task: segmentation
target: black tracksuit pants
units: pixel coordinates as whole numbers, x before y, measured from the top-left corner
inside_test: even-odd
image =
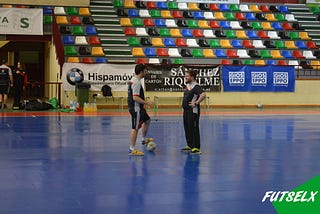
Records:
[[[200,137],[199,122],[200,114],[196,114],[191,110],[184,110],[183,114],[183,118],[185,134],[187,145],[191,148],[196,148],[200,149]]]

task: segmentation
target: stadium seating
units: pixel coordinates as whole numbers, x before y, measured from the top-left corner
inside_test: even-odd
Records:
[[[121,30],[126,46],[119,48],[128,50],[128,57],[132,56],[138,59],[144,59],[148,62],[157,63],[165,56],[167,64],[181,61],[188,63],[188,58],[202,59],[219,59],[238,64],[266,64],[270,62],[278,64],[280,60],[285,60],[286,64],[291,63],[300,64],[300,60],[316,60],[320,55],[315,50],[319,49],[309,34],[300,25],[295,16],[291,13],[286,5],[250,4],[221,4],[167,1],[151,1],[137,2],[133,0],[113,0],[113,6],[118,19],[119,27],[113,27]],[[106,39],[100,40],[100,32],[104,32],[100,26],[100,15],[97,20],[93,19],[94,12],[84,7],[52,7],[61,33],[62,42],[65,47],[66,61],[76,61],[88,63],[96,63],[99,55],[103,62],[107,62],[102,44],[106,43]],[[51,23],[49,15],[43,19],[45,23]],[[80,51],[80,46],[86,46],[86,52]],[[117,26],[114,20],[113,26]],[[91,54],[97,58],[90,57]]]

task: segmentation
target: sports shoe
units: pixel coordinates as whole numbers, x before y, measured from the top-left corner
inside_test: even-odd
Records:
[[[132,150],[129,151],[130,155],[137,156],[142,156],[145,154],[143,152],[136,149]]]
[[[190,154],[201,154],[201,150],[197,148],[193,148],[190,152]]]
[[[181,148],[181,152],[191,152],[192,149],[188,146],[184,147],[182,150]]]

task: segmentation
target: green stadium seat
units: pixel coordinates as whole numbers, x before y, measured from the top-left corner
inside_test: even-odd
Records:
[[[198,28],[199,27],[197,21],[198,20],[193,20],[191,19],[187,21],[187,23],[188,27],[193,28]]]
[[[283,41],[281,40],[276,40],[274,44],[275,44],[276,48],[281,49],[285,49],[286,47]]]
[[[72,29],[72,34],[75,35],[84,35],[85,34],[83,29],[82,26],[73,26]]]
[[[252,25],[251,25],[253,29],[258,30],[262,30],[263,29],[260,23],[261,22],[253,22]]]
[[[300,39],[299,34],[298,32],[291,32],[290,31],[289,36],[292,40],[296,40]]]
[[[51,15],[49,16],[50,15],[45,15],[44,14],[43,19],[44,24],[52,24],[53,23],[53,19]]]
[[[159,10],[155,10],[153,9],[149,11],[150,16],[154,18],[158,18],[162,17],[160,11]]]
[[[70,15],[78,15],[78,12],[77,8],[73,7],[68,7],[66,11],[67,14]]]
[[[313,7],[312,8],[311,6],[310,11],[315,14],[320,14],[320,8],[317,6]]]
[[[132,18],[131,22],[133,26],[143,26],[143,23],[141,18]]]
[[[229,7],[230,11],[237,12],[239,12],[240,11],[239,6],[240,5],[234,4],[230,4]]]
[[[192,52],[193,57],[195,57],[199,58],[204,57],[202,50],[203,49],[193,49]]]
[[[285,17],[282,13],[277,13],[276,12],[275,17],[278,21],[287,21]]]
[[[228,21],[237,20],[232,12],[226,12],[225,11],[224,16]]]
[[[212,39],[209,41],[210,47],[216,48],[220,48],[221,47],[220,42],[218,39]]]
[[[172,10],[176,10],[179,9],[177,4],[176,1],[167,1],[167,5],[168,9]]]
[[[225,34],[227,38],[237,38],[237,37],[234,30],[226,30],[226,33]]]
[[[263,59],[272,58],[272,57],[269,50],[262,50],[261,49],[260,54]]]
[[[171,36],[171,35],[168,28],[160,28],[159,33],[160,36]]]
[[[138,38],[136,37],[130,37],[130,39],[129,37],[127,41],[130,46],[140,46],[140,43]]]
[[[244,65],[254,65],[255,64],[254,60],[248,59],[244,61]]]
[[[184,60],[179,58],[177,58],[173,60],[173,64],[184,64]]]
[[[123,0],[114,0],[113,3],[114,7],[121,8],[125,7],[124,6],[123,2],[121,1]]]
[[[77,51],[75,47],[73,46],[66,46],[64,47],[65,51],[65,55],[68,56],[76,56],[77,55]]]

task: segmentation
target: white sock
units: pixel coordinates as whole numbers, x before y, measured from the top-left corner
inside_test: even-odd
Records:
[[[142,137],[142,141],[145,141],[146,139],[146,137]]]
[[[134,146],[130,146],[130,150],[132,151],[136,148]]]

